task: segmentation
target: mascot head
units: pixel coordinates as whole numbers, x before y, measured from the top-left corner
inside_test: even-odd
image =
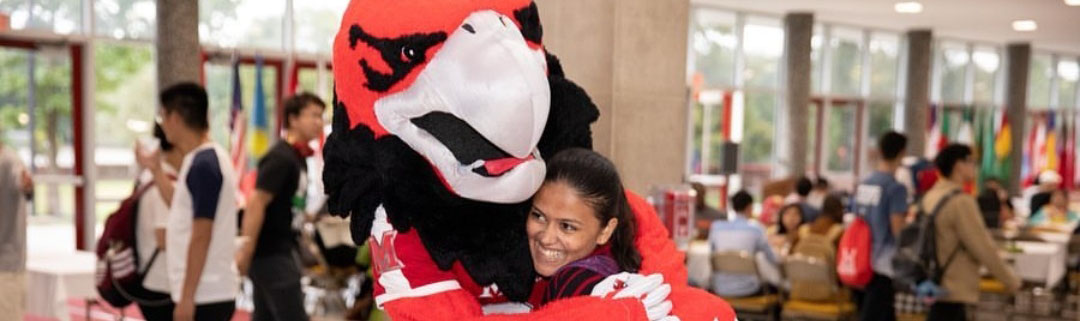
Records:
[[[544,158],[569,147],[591,148],[590,124],[598,118],[598,111],[583,90],[565,79],[557,59],[546,53],[541,44],[542,31],[536,6],[530,0],[352,0],[346,11],[334,45],[335,100],[333,130],[323,150],[326,163],[324,177],[330,213],[351,216],[353,238],[359,243],[367,239],[376,209],[382,205],[393,228],[403,231],[415,228],[432,258],[444,270],[459,261],[480,286],[495,283],[509,298],[524,300],[535,279],[523,228],[530,198],[545,178]]]
[[[335,41],[334,74],[338,84],[337,97],[346,107],[351,126],[368,126],[378,139],[386,135],[397,136],[427,160],[450,191],[465,198],[494,203],[512,203],[524,201],[537,189],[544,175],[544,164],[536,148],[549,114],[550,99],[545,56],[540,44],[540,27],[535,6],[528,1],[423,1],[372,0],[353,2],[345,14],[342,27]]]

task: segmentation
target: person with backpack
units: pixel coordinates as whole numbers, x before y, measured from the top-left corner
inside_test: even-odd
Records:
[[[837,271],[842,281],[860,291],[856,291],[854,296],[859,312],[859,321],[896,321],[892,260],[896,247],[896,237],[903,226],[908,208],[908,190],[896,180],[895,173],[901,164],[901,159],[906,151],[907,137],[892,130],[879,137],[878,144],[880,155],[875,172],[865,179],[857,186],[854,201],[854,210],[857,216],[856,222],[846,230],[841,242]],[[860,275],[854,281],[849,275]],[[864,237],[852,237],[860,234]]]
[[[236,180],[229,154],[209,139],[208,97],[204,87],[194,83],[180,83],[166,88],[159,95],[161,106],[159,110],[160,123],[166,137],[184,156],[175,185],[162,170],[160,152],[139,153],[137,159],[140,165],[150,170],[161,195],[170,210],[166,236],[167,272],[170,283],[170,294],[176,305],[172,316],[175,321],[223,321],[231,319],[234,312],[239,280],[234,263],[235,246],[234,239],[237,234],[237,221]]]
[[[148,298],[169,298],[169,288],[168,277],[166,273],[165,242],[165,231],[168,224],[168,215],[169,209],[153,181],[153,174],[148,170],[144,170],[139,179],[139,186],[148,186],[139,196],[137,210],[136,228],[137,250],[140,261],[138,265],[140,271],[144,271],[142,286],[148,291]],[[162,170],[170,180],[175,180],[176,174],[176,168],[180,167],[184,156],[166,138],[159,124],[155,124],[154,131],[154,137],[159,141],[158,148],[162,156]],[[175,307],[171,300],[154,300],[162,303],[136,302],[145,321],[172,320],[172,314]]]
[[[712,253],[727,251],[744,251],[751,254],[764,253],[767,261],[774,266],[778,264],[777,257],[767,242],[764,228],[758,224],[749,220],[753,199],[747,191],[740,191],[731,197],[731,204],[735,214],[728,220],[720,220],[713,223],[709,233],[709,242]],[[729,275],[722,273],[715,273],[712,278],[712,284],[711,288],[715,294],[727,297],[740,297],[751,296],[762,292],[762,285],[758,277],[741,275]]]
[[[998,248],[984,224],[977,203],[973,197],[960,191],[965,184],[974,181],[976,177],[976,166],[971,149],[965,145],[953,144],[939,152],[934,161],[943,178],[937,182],[918,204],[924,214],[928,209],[937,208],[936,213],[930,212],[934,225],[935,265],[940,266],[938,274],[930,270],[929,277],[940,279],[937,283],[944,291],[931,305],[926,321],[946,320],[965,320],[965,305],[978,303],[979,296],[980,266],[986,266],[991,275],[1003,283],[1010,292],[1016,292],[1022,283],[998,255]]]

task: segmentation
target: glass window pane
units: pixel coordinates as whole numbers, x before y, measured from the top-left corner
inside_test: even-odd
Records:
[[[29,15],[28,10],[29,4],[28,0],[5,0],[0,2],[0,12],[9,17],[9,25],[4,27],[9,27],[12,29],[25,29]]]
[[[709,128],[710,132],[705,134],[709,135],[709,154],[706,160],[708,174],[717,175],[722,174],[721,169],[723,168],[724,150],[724,143],[727,139],[723,134],[723,128],[724,124],[723,120],[724,107],[721,100],[721,103],[707,105],[708,110],[707,114],[709,118],[704,120],[710,123]]]
[[[773,127],[775,116],[776,99],[774,94],[755,92],[747,92],[745,96],[744,121],[744,133],[741,146],[741,158],[743,164],[772,164],[772,153],[774,132]]]
[[[868,139],[866,139],[867,146],[872,148],[876,146],[876,141],[878,137],[891,130],[893,130],[894,102],[888,101],[871,101],[869,107],[868,112],[869,114],[867,128]]]
[[[332,80],[328,78],[332,77],[332,71],[328,70],[323,72],[323,88],[319,89],[319,72],[317,69],[309,68],[301,68],[298,73],[299,87],[300,90],[316,94],[326,102],[324,103],[331,104],[333,98],[331,85]]]
[[[70,34],[77,33],[82,30],[82,0],[57,0],[43,1],[5,0],[0,2],[0,10],[9,14],[11,19],[10,23],[12,29],[31,29],[54,32],[61,34]]]
[[[692,134],[692,142],[690,147],[691,151],[690,170],[691,174],[702,174],[706,172],[705,168],[702,146],[703,136],[705,135],[704,130],[704,105],[699,102],[695,102],[692,106],[690,110],[693,129]]]
[[[1027,101],[1029,109],[1044,109],[1049,107],[1050,87],[1050,81],[1053,71],[1051,64],[1051,57],[1048,55],[1041,55],[1037,54],[1032,56],[1030,63],[1028,95]]]
[[[348,0],[321,0],[317,1],[294,1],[295,33],[296,49],[305,52],[327,53],[331,51],[333,39],[339,28],[341,16],[348,4]]]
[[[820,94],[822,91],[820,82],[821,82],[822,73],[821,71],[823,62],[822,58],[823,52],[822,44],[824,41],[824,27],[819,24],[815,24],[813,34],[811,41],[811,90],[812,94]]]
[[[991,48],[976,48],[971,56],[974,69],[973,98],[975,102],[984,103],[993,103],[996,87],[996,78],[1001,65],[1000,57],[997,51]]]
[[[779,87],[778,78],[781,57],[783,53],[784,33],[779,21],[775,19],[770,19],[750,17],[744,29],[744,49],[746,66],[743,75],[746,88],[774,89]]]
[[[693,73],[695,77],[702,77],[706,87],[727,87],[733,85],[735,47],[737,39],[734,33],[734,27],[735,17],[733,13],[703,9],[696,11],[692,27],[691,46],[693,61]]]
[[[127,38],[152,39],[155,35],[156,29],[156,1],[152,0],[95,0],[94,5],[95,22],[94,27],[97,35],[120,39]]]
[[[283,18],[285,11],[286,0],[200,0],[199,34],[201,42],[224,47],[253,47],[273,49],[283,49]]]
[[[870,95],[874,97],[886,97],[891,99],[895,97],[897,87],[898,69],[899,37],[893,34],[874,33],[871,38],[869,45],[870,62],[871,66],[870,83]]]
[[[942,43],[938,51],[939,57],[938,61],[940,70],[940,90],[942,102],[964,102],[965,77],[967,65],[970,60],[966,49],[961,44]]]
[[[131,146],[137,137],[152,135],[153,123],[157,107],[156,68],[153,59],[153,47],[148,44],[125,44],[100,42],[95,45],[94,63],[95,87],[95,120],[97,124],[116,124],[116,126],[95,126],[98,166],[128,166],[133,164]]]
[[[834,28],[830,42],[831,64],[831,92],[835,94],[855,96],[860,94],[861,67],[862,65],[861,58],[862,52],[861,41],[862,37],[861,33],[857,30],[838,28]]]
[[[1077,96],[1076,98],[1078,80],[1080,80],[1080,68],[1076,60],[1063,60],[1058,63],[1057,67],[1059,90],[1058,89],[1059,99],[1059,106],[1063,108],[1071,108],[1076,106],[1077,102]]]
[[[824,126],[825,143],[827,147],[826,153],[823,157],[826,161],[826,170],[832,172],[850,172],[854,170],[854,145],[856,116],[856,109],[854,105],[850,106],[835,106],[827,109],[828,115],[825,120],[829,123]]]
[[[29,51],[18,49],[0,48],[0,70],[5,71],[0,73],[0,141],[6,145],[11,146],[20,151],[26,151],[24,162],[29,162],[30,135],[29,128],[31,118],[28,111],[29,81]]]

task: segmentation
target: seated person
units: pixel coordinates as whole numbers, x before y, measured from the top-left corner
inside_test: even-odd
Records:
[[[778,261],[772,249],[767,243],[764,229],[759,225],[749,220],[753,199],[747,191],[740,191],[731,197],[731,202],[735,215],[728,220],[717,221],[712,224],[709,235],[709,242],[712,253],[727,251],[744,251],[752,254],[756,257],[757,253],[763,253],[770,264],[776,265]],[[712,291],[720,296],[731,297],[751,296],[761,292],[760,280],[757,276],[735,275],[728,275],[721,273],[714,273],[712,280]]]
[[[634,245],[636,224],[615,166],[607,159],[593,151],[582,149],[568,149],[557,154],[549,161],[545,181],[534,197],[533,205],[526,222],[526,227],[531,255],[536,272],[548,282],[540,304],[568,297],[591,294],[594,287],[608,276],[622,272],[637,272],[641,263],[641,257]]]
[[[1066,232],[1070,232],[1076,227],[1077,223],[1080,219],[1076,212],[1069,211],[1067,193],[1063,190],[1058,189],[1050,192],[1050,199],[1049,203],[1041,207],[1029,220],[1029,225],[1039,228],[1044,228]]]
[[[798,204],[789,204],[779,210],[779,222],[768,229],[768,242],[773,249],[782,256],[786,256],[790,250],[791,246],[795,244],[798,238],[798,229],[803,223],[804,212],[802,207]]]
[[[1015,211],[1007,189],[1003,186],[1001,181],[992,177],[984,181],[985,191],[989,191],[994,193],[999,201],[1000,205],[998,222],[1002,224],[1012,220],[1015,216]]]
[[[1001,214],[1003,205],[996,192],[988,188],[981,192],[976,199],[986,227],[990,229],[1000,228],[1002,219]]]
[[[792,250],[792,254],[819,259],[825,262],[836,262],[837,245],[844,229],[842,221],[844,212],[844,207],[839,197],[831,195],[826,197],[823,203],[822,212],[814,222],[800,226],[798,232],[799,238]],[[824,286],[820,283],[792,281],[790,285],[790,297],[798,300],[817,301],[836,299],[836,295],[842,295],[836,291],[837,287],[833,286]]]
[[[826,243],[831,245],[834,255],[836,246],[844,229],[843,222],[844,208],[840,199],[833,195],[829,195],[823,200],[822,214],[812,222],[800,226],[798,230],[798,242],[793,248],[792,253],[800,253],[800,247],[805,244],[813,242],[806,240],[821,237]]]

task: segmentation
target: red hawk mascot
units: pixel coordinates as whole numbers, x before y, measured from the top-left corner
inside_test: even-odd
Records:
[[[683,254],[677,251],[652,208],[639,197],[629,195],[638,223],[636,246],[643,257],[640,275],[662,274],[664,286],[646,285],[643,277],[616,280],[607,295],[573,297],[535,307],[539,279],[531,262],[524,225],[532,197],[546,176],[544,158],[570,147],[591,148],[590,124],[596,120],[599,112],[583,90],[566,79],[556,58],[544,52],[537,6],[528,0],[352,0],[335,39],[333,59],[335,86],[333,130],[324,148],[324,179],[331,213],[351,216],[351,230],[357,243],[369,242],[374,268],[374,301],[396,320],[734,320],[734,313],[723,300],[688,286]]]

